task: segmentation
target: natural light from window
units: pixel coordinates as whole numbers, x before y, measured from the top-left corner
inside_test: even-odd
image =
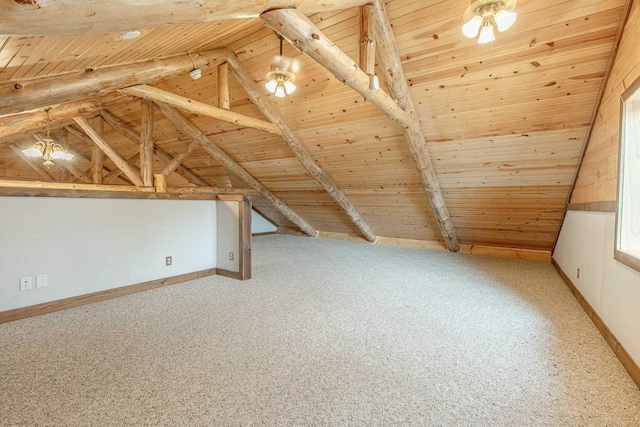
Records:
[[[616,259],[635,269],[640,271],[640,78],[623,94],[622,103],[622,118],[620,148],[619,183],[616,252]]]

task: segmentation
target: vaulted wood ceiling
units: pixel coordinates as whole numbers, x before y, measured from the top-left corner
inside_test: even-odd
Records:
[[[390,0],[386,5],[414,102],[449,212],[461,243],[549,250],[554,244],[615,41],[624,14],[625,0],[584,0],[579,1],[518,0],[516,24],[487,47],[461,35],[461,17],[468,0]],[[402,128],[308,57],[286,43],[283,53],[301,60],[302,69],[297,78],[298,91],[283,99],[265,95],[321,168],[334,180],[378,236],[434,241],[442,239],[402,132]],[[25,80],[228,46],[260,89],[278,45],[277,36],[257,17],[139,29],[143,36],[126,42],[117,38],[120,32],[0,37],[0,82]],[[186,116],[244,168],[318,230],[333,233],[360,234],[346,214],[301,165],[287,145],[278,136],[201,116]],[[315,13],[309,17],[342,51],[357,61],[360,43],[360,7]],[[170,92],[217,105],[217,70],[212,68],[196,81],[185,75],[153,85]],[[29,145],[33,131],[0,139],[0,178],[43,179],[17,155],[8,144]],[[242,187],[241,181],[198,146],[182,163],[212,185]],[[156,111],[154,136],[159,147],[174,156],[191,140]],[[141,113],[139,100],[125,95],[107,109],[140,132]],[[231,111],[264,119],[239,85],[230,78]],[[137,154],[139,147],[107,125],[104,136],[124,158]],[[294,225],[258,196],[253,205],[278,225]],[[72,134],[69,141],[75,151],[90,159],[92,149]],[[169,175],[170,186],[190,185],[181,175]],[[90,161],[76,158],[80,170],[90,168]]]

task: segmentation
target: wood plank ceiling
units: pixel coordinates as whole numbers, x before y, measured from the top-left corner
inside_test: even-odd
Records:
[[[440,185],[461,243],[548,250],[552,248],[622,15],[624,0],[584,0],[579,1],[518,0],[516,24],[487,47],[461,35],[461,15],[468,4],[467,0],[390,0],[386,6]],[[401,128],[320,66],[287,44],[283,53],[301,60],[302,70],[297,77],[298,90],[286,99],[268,97],[317,163],[332,177],[378,236],[437,241],[442,239],[404,140]],[[141,29],[142,37],[127,41],[119,40],[118,33],[78,35],[0,37],[0,82],[23,80],[227,46],[261,89],[273,56],[278,52],[278,38],[257,18]],[[301,165],[284,142],[274,135],[188,114],[189,118],[257,179],[321,232],[359,234],[345,213]],[[360,7],[311,15],[311,20],[350,57],[358,60]],[[184,76],[154,85],[180,95],[217,105],[217,71],[213,68],[196,81]],[[241,182],[199,147],[183,163],[214,186],[242,186]],[[190,140],[157,112],[154,133],[158,146],[175,156]],[[8,142],[0,139],[0,177],[42,179],[8,147]],[[141,116],[138,100],[129,97],[109,110],[139,131]],[[263,118],[234,80],[230,82],[231,110],[258,118]],[[139,148],[107,125],[104,136],[125,159],[136,154]],[[294,226],[258,197],[253,204],[278,225]],[[90,159],[90,147],[71,135],[72,148]],[[173,173],[168,179],[171,186],[188,186],[183,178]],[[76,159],[83,171],[91,165],[86,160]],[[26,134],[19,145],[28,145],[32,138]]]

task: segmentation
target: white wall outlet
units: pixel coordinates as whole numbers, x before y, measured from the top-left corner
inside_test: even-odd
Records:
[[[20,280],[20,290],[23,291],[32,290],[33,288],[33,282],[32,277],[21,277]]]
[[[40,288],[47,287],[48,285],[48,277],[45,273],[44,275],[37,275],[36,278],[36,288]]]
[[[234,260],[234,252],[229,252],[229,260]]]
[[[171,266],[172,264],[172,256],[167,256],[165,262],[166,262],[166,266]]]

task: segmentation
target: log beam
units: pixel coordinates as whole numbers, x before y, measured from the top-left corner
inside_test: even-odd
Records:
[[[51,174],[45,167],[38,158],[30,157],[24,154],[21,149],[14,144],[10,144],[10,148],[33,169],[42,177],[47,180],[54,181],[55,179]]]
[[[75,165],[75,160],[78,156],[74,153],[74,159],[66,161],[61,161],[60,165],[74,176],[78,180],[82,182],[87,183],[91,182],[87,174],[83,174],[81,170]],[[69,134],[66,128],[62,128],[60,131],[60,144],[67,149],[69,149]],[[91,170],[89,168],[89,173]]]
[[[107,110],[102,110],[101,115],[109,125],[133,142],[138,144],[140,140],[140,134],[130,126]],[[211,185],[195,173],[185,166],[179,165],[175,170],[175,172],[185,178],[189,182],[197,186],[204,187],[210,186]],[[173,157],[156,145],[153,146],[154,154],[158,159],[161,162],[166,165],[173,161]]]
[[[278,127],[282,134],[282,138],[305,168],[318,182],[343,210],[364,236],[371,242],[376,243],[378,238],[371,228],[357,211],[355,207],[337,185],[314,160],[277,111],[261,97],[260,92],[244,70],[231,54],[228,61],[233,74],[240,85],[248,95],[252,102],[261,112],[265,117]]]
[[[104,184],[110,184],[122,175],[123,171],[116,167],[106,175],[104,176],[103,181]],[[137,153],[127,159],[127,163],[135,170],[139,170],[135,167],[134,163],[138,161],[140,157],[140,153]]]
[[[229,170],[231,171],[248,185],[255,190],[285,216],[309,236],[316,237],[319,233],[315,228],[294,211],[256,179],[238,163],[212,141],[199,129],[189,121],[179,112],[171,106],[164,104],[156,104],[156,106],[166,118],[182,131],[191,137],[198,140],[205,151]]]
[[[222,63],[218,68],[218,108],[229,110],[230,108],[229,83],[228,76],[228,68],[229,68],[227,63]]]
[[[425,138],[410,92],[408,83],[404,73],[399,51],[390,23],[381,1],[374,0],[373,9],[373,23],[380,67],[384,70],[384,78],[391,95],[402,109],[411,117],[411,125],[403,130],[404,136],[414,161],[420,173],[421,182],[427,195],[442,235],[449,251],[456,252],[460,251],[460,245],[435,173],[427,147]]]
[[[135,171],[111,146],[107,141],[102,138],[90,124],[86,118],[82,117],[76,117],[74,120],[82,129],[100,148],[131,181],[135,186],[143,186],[143,182],[140,176]]]
[[[175,194],[187,194],[214,195],[222,194],[229,195],[240,195],[251,196],[258,195],[258,192],[256,190],[248,188],[240,188],[218,187],[168,187],[167,192]]]
[[[82,115],[86,116],[90,116],[96,113],[102,107],[119,102],[128,98],[118,93],[106,95],[102,97],[86,99],[65,103],[51,107],[48,112],[44,110],[26,113],[0,118],[0,141],[7,141],[12,136],[20,136],[19,134],[29,131],[40,131],[46,128],[47,124],[58,123],[65,125],[72,123],[74,117]]]
[[[152,186],[154,182],[153,171],[153,150],[154,142],[153,138],[154,112],[152,101],[145,99],[141,99],[140,104],[142,115],[141,123],[142,131],[140,135],[139,145],[140,149],[140,168],[142,181],[144,186]]]
[[[252,128],[279,135],[281,135],[280,129],[274,124],[216,107],[208,104],[184,97],[147,85],[140,85],[120,90],[122,93],[148,99],[175,107],[193,114],[202,115],[241,126]]]
[[[0,84],[0,116],[5,116],[42,108],[74,100],[102,95],[123,88],[134,85],[150,83],[188,73],[194,68],[194,62],[197,68],[204,70],[223,62],[227,54],[225,49],[217,49],[190,54],[193,60],[187,55],[180,55],[168,58],[82,71],[55,76],[51,76],[17,82],[13,81]]]
[[[90,184],[51,182],[33,181],[11,180],[0,179],[0,188],[21,188],[71,190],[111,191],[122,192],[154,192],[153,188],[118,185]]]
[[[199,141],[192,139],[190,143],[186,146],[184,150],[174,157],[171,161],[167,163],[165,167],[161,172],[162,175],[167,176],[174,172],[181,164],[184,159],[196,148],[199,146]]]
[[[418,118],[412,103],[398,103],[382,90],[372,91],[369,86],[371,80],[364,71],[360,70],[356,63],[343,52],[316,27],[306,16],[293,9],[276,9],[262,13],[261,17],[271,28],[292,42],[293,46],[309,56],[383,111],[387,116],[401,125],[410,152],[418,170],[422,185],[430,203],[442,235],[448,249],[455,252],[461,249],[433,168]],[[395,63],[394,71],[401,73],[401,77],[395,77],[394,81],[403,81],[405,89],[396,88],[395,97],[399,99],[410,99],[408,88],[392,32],[380,3],[376,0],[375,21],[378,57],[382,64]]]

